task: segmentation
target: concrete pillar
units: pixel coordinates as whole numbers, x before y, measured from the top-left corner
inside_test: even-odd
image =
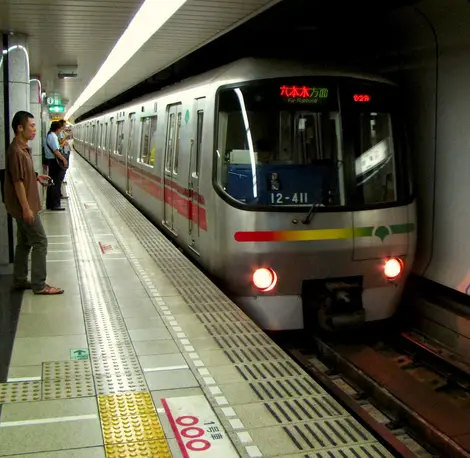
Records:
[[[35,139],[29,143],[32,150],[33,162],[36,171],[41,174],[43,170],[42,159],[42,90],[40,80],[36,78],[30,78],[30,111],[33,115],[36,121],[36,127],[37,131]],[[38,183],[39,196],[42,206],[44,199],[44,192],[45,188]]]
[[[26,36],[21,34],[5,33],[0,33],[2,51],[0,69],[0,167],[2,184],[5,171],[5,152],[13,137],[11,125],[14,114],[20,110],[30,111],[30,76],[29,59]],[[3,203],[0,207],[0,274],[11,273],[16,235],[16,228],[14,222],[6,213]]]

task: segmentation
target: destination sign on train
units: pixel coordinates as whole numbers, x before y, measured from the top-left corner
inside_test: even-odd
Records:
[[[286,85],[282,85],[280,88],[280,94],[282,98],[286,100],[290,103],[320,103],[328,99],[329,92],[327,88],[322,88],[306,86]]]

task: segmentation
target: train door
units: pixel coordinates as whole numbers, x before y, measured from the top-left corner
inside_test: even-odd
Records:
[[[86,127],[85,136],[85,144],[84,153],[84,157],[89,159],[89,155],[90,145],[89,146],[90,138],[89,126],[87,123]]]
[[[130,121],[129,126],[129,133],[127,149],[126,154],[126,191],[128,195],[132,196],[132,184],[131,173],[132,163],[134,159],[135,139],[135,131],[136,113],[131,113],[129,116]]]
[[[175,196],[176,190],[173,186],[177,179],[178,171],[179,142],[181,122],[181,104],[177,104],[168,106],[167,131],[165,150],[163,182],[164,208],[164,215],[163,224],[176,234],[174,219],[174,208],[177,202]]]
[[[101,147],[101,153],[102,157],[101,160],[102,166],[101,164],[100,168],[104,174],[105,173],[107,165],[107,161],[106,154],[107,150],[108,132],[108,124],[107,121],[105,125],[104,132],[103,141]]]
[[[91,147],[89,151],[89,159],[91,163],[95,156],[96,158],[97,140],[97,136],[96,132],[97,132],[96,128],[96,124],[93,124],[92,126],[91,143]]]
[[[195,139],[191,139],[189,174],[188,180],[189,196],[189,228],[190,248],[199,253],[198,245],[200,230],[200,206],[201,202],[199,190],[199,182],[201,159],[202,149],[201,151],[202,141],[205,97],[195,100],[196,128],[196,132]]]
[[[112,155],[114,151],[115,147],[114,128],[114,118],[111,118],[110,121],[109,137],[108,142],[108,171],[107,169],[108,174],[108,178],[111,178],[112,160]]]
[[[101,128],[99,121],[97,121],[95,135],[96,135],[95,142],[95,149],[94,162],[95,166],[98,166],[98,153],[100,145],[101,136],[100,131],[100,126]]]
[[[98,168],[99,166],[99,154],[101,153],[103,138],[103,125],[98,122],[98,139],[96,149],[96,159],[95,164]]]

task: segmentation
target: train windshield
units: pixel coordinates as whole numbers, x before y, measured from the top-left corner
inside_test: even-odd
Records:
[[[335,80],[326,78],[305,80],[294,79],[262,81],[219,90],[217,135],[218,183],[224,192],[243,204],[252,206],[287,207],[297,206],[339,207],[353,204],[367,206],[396,202],[398,198],[396,147],[393,134],[393,111],[382,94],[384,88],[370,87],[366,84],[348,83],[342,84]]]

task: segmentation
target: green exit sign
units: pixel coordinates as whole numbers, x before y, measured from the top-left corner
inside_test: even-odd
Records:
[[[49,111],[55,113],[61,113],[65,111],[65,107],[61,105],[58,105],[54,106],[49,106]]]

